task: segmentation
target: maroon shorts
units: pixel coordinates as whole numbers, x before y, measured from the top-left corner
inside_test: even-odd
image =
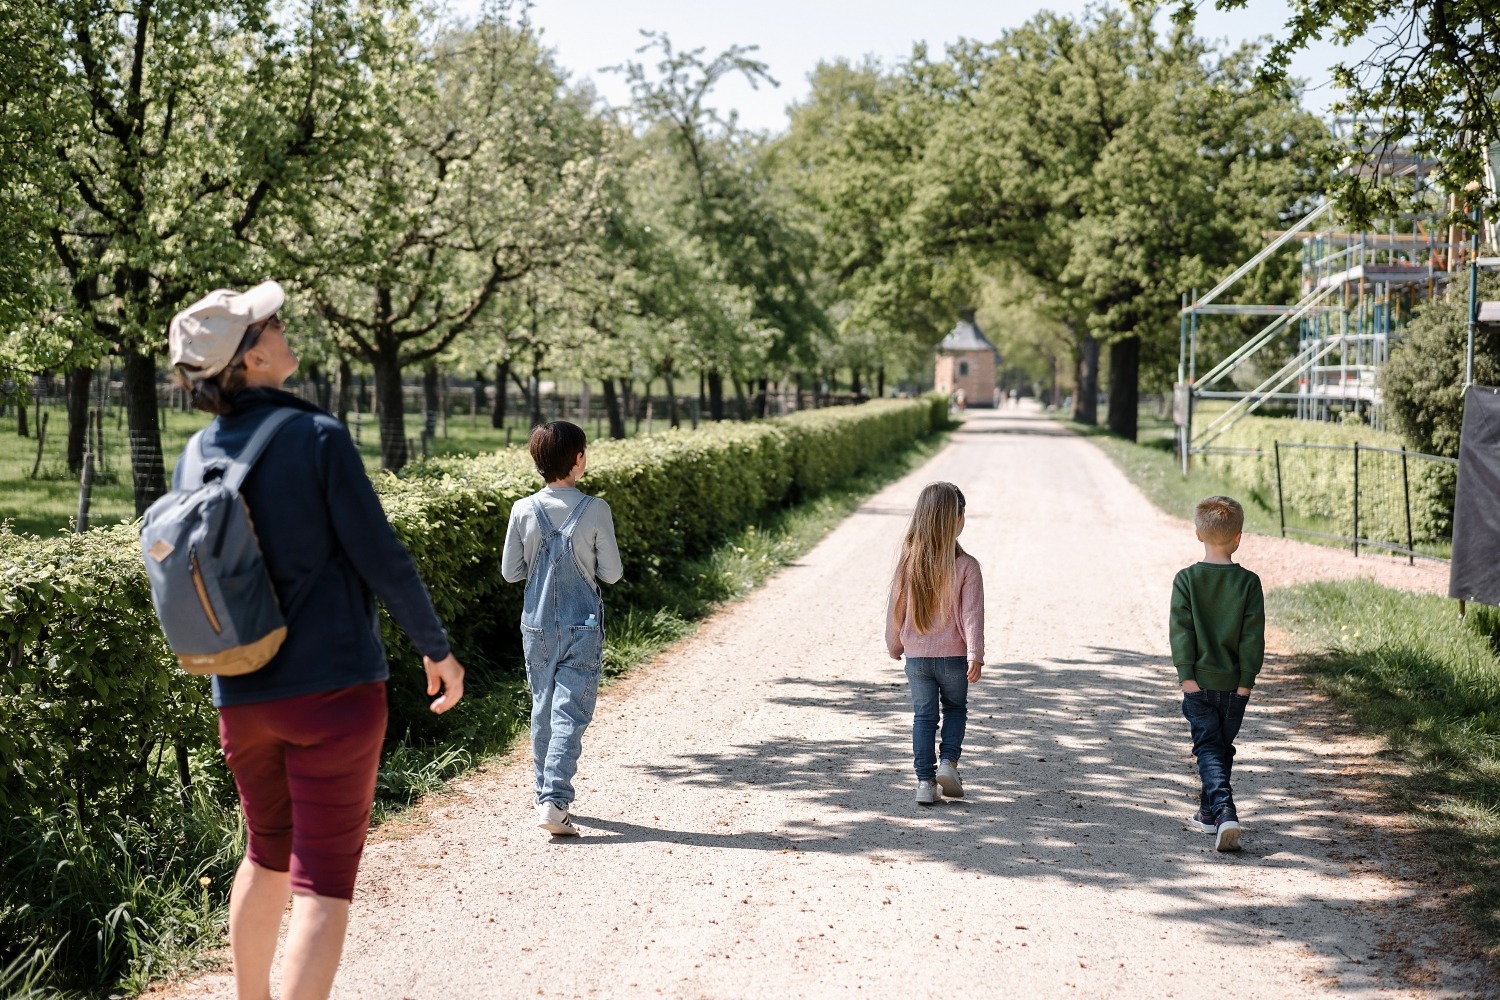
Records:
[[[220,709],[220,737],[226,761],[235,778],[248,830],[248,857],[256,865],[274,871],[290,871],[293,891],[350,900],[367,833],[387,715],[386,686],[382,681],[325,692]]]

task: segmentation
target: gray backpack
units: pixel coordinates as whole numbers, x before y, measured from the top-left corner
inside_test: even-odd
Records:
[[[242,452],[225,463],[208,463],[202,453],[202,431],[195,435],[184,449],[178,487],[155,502],[144,515],[141,545],[155,609],[170,648],[185,671],[194,674],[242,675],[260,669],[277,653],[286,636],[286,625],[269,576],[247,506],[238,492],[245,478],[274,435],[300,411],[282,407],[263,420]]]

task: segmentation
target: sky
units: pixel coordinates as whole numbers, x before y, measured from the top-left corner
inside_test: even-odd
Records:
[[[787,126],[786,106],[807,96],[807,76],[819,62],[843,57],[855,62],[870,54],[889,64],[909,56],[914,42],[925,41],[934,54],[961,37],[989,41],[1045,10],[1079,16],[1088,0],[926,0],[755,0],[733,3],[711,0],[535,0],[530,14],[545,43],[556,50],[558,62],[577,79],[589,77],[609,104],[622,105],[629,101],[622,75],[599,71],[636,57],[643,29],[666,32],[677,49],[704,47],[709,58],[733,44],[759,45],[758,57],[781,86],[753,89],[738,76],[723,82],[713,94],[721,112],[738,111],[741,126],[777,133]],[[1225,13],[1214,10],[1212,0],[1199,0],[1198,33],[1234,44],[1268,35],[1282,36],[1290,5],[1284,0],[1249,0],[1249,9]],[[1318,42],[1294,60],[1292,71],[1310,87],[1303,101],[1312,112],[1325,113],[1337,95],[1329,81],[1329,67],[1340,60],[1353,61],[1364,53]],[[454,13],[473,18],[482,0],[448,0]]]

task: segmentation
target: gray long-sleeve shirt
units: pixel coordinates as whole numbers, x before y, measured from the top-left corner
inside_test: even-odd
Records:
[[[549,485],[537,493],[513,504],[502,553],[501,572],[505,580],[515,583],[527,579],[539,549],[542,535],[532,504],[540,503],[554,528],[560,527],[585,495],[575,487],[560,488]],[[607,503],[594,497],[593,502],[585,509],[573,531],[573,550],[575,561],[586,581],[613,584],[623,577],[623,567],[616,541],[611,511]]]

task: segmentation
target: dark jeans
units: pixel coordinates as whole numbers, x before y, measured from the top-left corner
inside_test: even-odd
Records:
[[[968,664],[965,657],[908,657],[905,666],[913,703],[913,733],[914,765],[918,781],[934,781],[939,759],[956,763],[960,757],[966,726],[968,681],[967,676]],[[940,705],[941,709],[941,735],[940,758],[934,756],[934,741],[938,734]]]
[[[1184,693],[1182,711],[1189,724],[1201,781],[1200,807],[1205,817],[1216,823],[1237,819],[1231,785],[1231,774],[1235,749],[1233,742],[1240,730],[1249,698],[1232,691],[1198,691]]]

